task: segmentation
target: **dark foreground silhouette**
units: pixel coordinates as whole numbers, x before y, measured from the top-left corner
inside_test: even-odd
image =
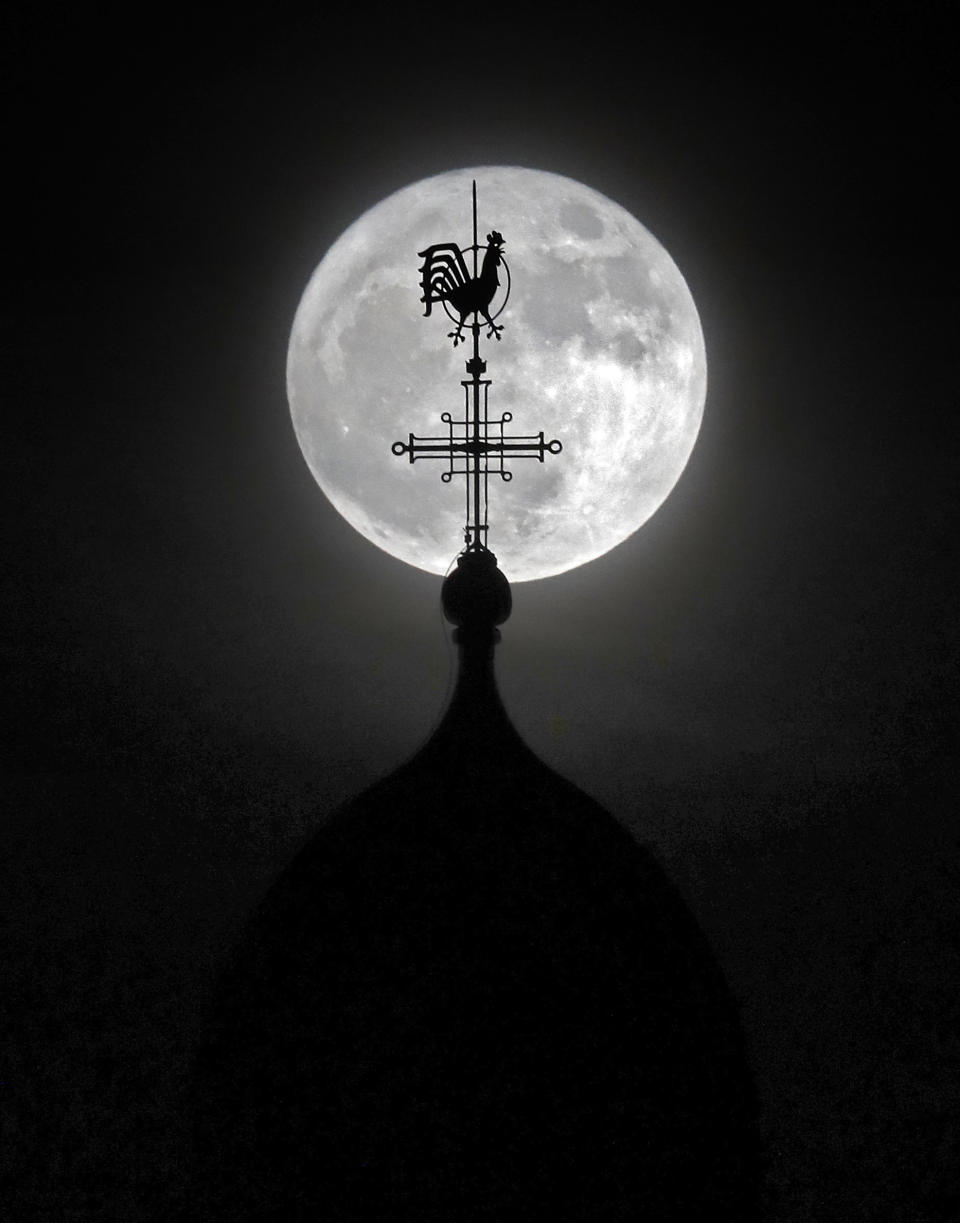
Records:
[[[444,723],[418,757],[340,811],[291,864],[256,915],[221,999],[195,1078],[197,1164],[186,1217],[202,1221],[469,1223],[476,1221],[748,1220],[756,1217],[756,1160],[753,1099],[736,1022],[721,975],[693,918],[652,858],[601,808],[531,755],[507,721],[492,683],[492,625],[461,628],[462,676]]]

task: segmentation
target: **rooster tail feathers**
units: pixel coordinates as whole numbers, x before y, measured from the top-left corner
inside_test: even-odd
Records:
[[[453,290],[467,282],[470,278],[461,250],[456,244],[446,243],[430,246],[417,254],[424,261],[420,269],[423,294],[420,300],[426,305],[424,317],[430,316],[432,303],[444,301]]]

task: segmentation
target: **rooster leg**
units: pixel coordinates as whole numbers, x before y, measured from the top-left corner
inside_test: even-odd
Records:
[[[487,338],[496,337],[497,341],[500,340],[503,327],[495,323],[490,316],[487,310],[484,310],[483,313],[488,325]]]
[[[454,342],[453,346],[456,348],[463,339],[462,330],[464,322],[464,318],[462,316],[457,325],[456,329],[448,334],[448,338],[452,338]]]

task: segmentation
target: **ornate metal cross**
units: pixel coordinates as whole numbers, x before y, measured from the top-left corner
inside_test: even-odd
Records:
[[[507,435],[503,429],[513,418],[508,411],[491,421],[488,408],[489,379],[482,378],[487,366],[478,353],[481,326],[487,326],[487,336],[499,341],[502,328],[495,321],[505,307],[510,289],[510,273],[502,252],[504,239],[496,229],[489,234],[484,248],[477,241],[477,190],[473,182],[473,244],[465,250],[472,252],[472,277],[462,251],[455,243],[438,244],[418,253],[424,262],[420,269],[426,318],[434,303],[440,303],[456,328],[448,334],[456,348],[463,340],[463,329],[472,314],[473,357],[464,364],[469,377],[461,382],[465,393],[463,419],[456,419],[447,411],[440,418],[447,427],[447,434],[435,436],[408,435],[408,441],[392,443],[393,455],[408,455],[411,464],[420,459],[441,459],[448,463],[440,478],[449,484],[455,475],[466,476],[466,518],[464,537],[467,551],[485,551],[488,528],[488,487],[491,474],[509,482],[514,475],[504,463],[507,458],[533,458],[543,463],[547,453],[559,454],[563,447],[557,439],[546,443],[543,430],[535,435]],[[501,300],[496,301],[500,283],[498,269],[503,267],[508,282]],[[478,252],[485,251],[478,274]]]

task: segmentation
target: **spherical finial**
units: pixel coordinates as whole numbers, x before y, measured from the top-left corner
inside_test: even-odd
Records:
[[[467,630],[492,629],[508,620],[512,606],[512,598],[508,580],[497,565],[496,556],[485,548],[465,552],[457,558],[457,568],[445,578],[442,588],[442,607],[448,621]]]

